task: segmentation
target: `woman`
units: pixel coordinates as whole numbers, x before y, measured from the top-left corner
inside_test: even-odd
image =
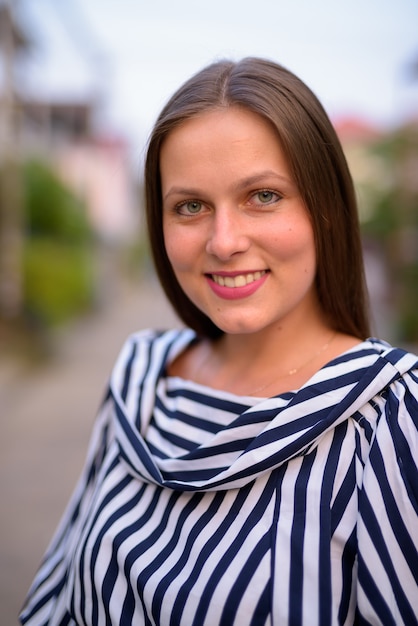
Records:
[[[416,534],[417,488],[415,458],[418,405],[417,357],[369,337],[359,231],[353,186],[339,142],[325,112],[309,89],[289,71],[269,61],[249,58],[237,63],[219,62],[198,73],[179,89],[163,110],[150,137],[146,166],[147,218],[154,259],[162,285],[187,328],[170,332],[143,331],[128,339],[112,373],[107,396],[97,421],[84,474],[32,587],[21,616],[22,624],[272,625],[282,624],[414,624],[418,615]]]

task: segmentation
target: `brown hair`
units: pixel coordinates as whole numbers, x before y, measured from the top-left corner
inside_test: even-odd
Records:
[[[220,336],[223,332],[190,301],[179,286],[166,253],[163,234],[161,186],[159,160],[162,143],[169,133],[188,119],[212,109],[237,105],[259,114],[275,126],[299,191],[312,219],[317,255],[317,289],[322,308],[335,329],[363,339],[370,335],[361,242],[356,200],[352,179],[337,135],[323,107],[311,90],[297,77],[285,68],[271,61],[255,58],[247,58],[238,62],[222,61],[209,65],[186,82],[171,98],[161,112],[150,137],[145,166],[145,181],[147,224],[153,258],[159,278],[167,296],[180,318],[199,334],[213,338]]]

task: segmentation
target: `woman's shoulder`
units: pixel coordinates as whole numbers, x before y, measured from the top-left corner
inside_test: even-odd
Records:
[[[314,384],[314,390],[325,390],[344,395],[348,391],[356,407],[360,406],[362,402],[379,405],[382,412],[389,410],[388,401],[391,398],[401,407],[406,401],[417,407],[418,395],[418,357],[413,353],[401,348],[393,346],[385,341],[372,337],[358,343],[345,352],[339,355],[316,374],[310,382]]]
[[[179,328],[164,330],[149,328],[130,333],[124,341],[115,362],[114,369],[114,373],[131,368],[138,362],[144,364],[151,361],[162,364],[168,359],[171,360],[196,338],[194,331],[184,328]]]
[[[368,343],[379,355],[383,359],[402,375],[418,370],[418,355],[414,352],[404,347],[395,346],[383,340],[375,338],[370,338],[364,343]]]
[[[195,332],[187,328],[162,329],[148,328],[132,332],[126,339],[122,347],[122,350],[127,348],[132,350],[133,348],[148,347],[153,346],[157,347],[162,346],[166,347],[175,346],[178,344],[185,345],[195,340],[196,336]]]
[[[372,360],[382,360],[390,364],[396,369],[403,373],[418,368],[418,356],[413,352],[405,348],[395,346],[384,340],[374,337],[371,337],[359,342],[341,354],[342,360],[359,359],[357,358],[367,357]]]
[[[380,421],[385,422],[389,425],[388,432],[391,436],[395,436],[397,429],[401,429],[405,438],[416,443],[417,439],[418,417],[418,356],[413,352],[405,348],[393,346],[387,342],[370,337],[364,344],[364,350],[375,350],[377,357],[375,362],[376,366],[372,369],[376,378],[382,381],[380,390],[374,399],[374,404],[381,417],[386,419]]]

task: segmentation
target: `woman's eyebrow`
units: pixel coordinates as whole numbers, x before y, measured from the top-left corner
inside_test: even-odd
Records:
[[[174,195],[197,196],[202,193],[200,189],[194,188],[189,188],[176,186],[172,186],[168,191],[163,197],[163,202],[167,200],[171,195]]]
[[[264,170],[243,178],[233,183],[232,189],[237,190],[245,189],[263,181],[267,178],[274,178],[281,182],[289,184],[292,183],[291,179],[272,170]],[[198,196],[202,194],[202,190],[194,187],[184,187],[173,185],[163,197],[163,202],[167,200],[172,195]]]
[[[278,173],[272,170],[264,170],[244,178],[236,182],[233,186],[234,189],[241,189],[249,187],[262,181],[267,178],[274,178],[281,182],[289,183],[293,182],[289,178]]]

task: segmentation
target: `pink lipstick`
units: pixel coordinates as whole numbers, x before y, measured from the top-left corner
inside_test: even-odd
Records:
[[[221,298],[231,300],[235,300],[245,298],[254,294],[264,283],[267,280],[269,272],[263,271],[240,273],[239,272],[229,273],[222,272],[214,274],[208,274],[205,276],[209,286],[216,295]]]

